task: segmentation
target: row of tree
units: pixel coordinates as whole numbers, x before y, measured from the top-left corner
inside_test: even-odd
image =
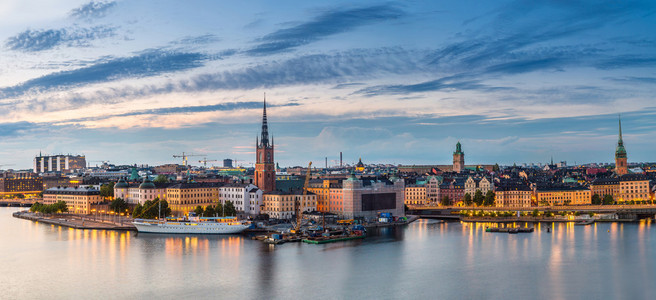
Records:
[[[154,219],[156,218],[170,216],[172,211],[168,204],[167,200],[160,200],[158,197],[153,200],[147,200],[143,205],[137,204],[134,209],[132,214],[133,218]]]
[[[495,204],[495,193],[492,191],[488,191],[484,196],[480,190],[477,190],[474,195],[472,199],[472,196],[468,193],[466,193],[464,197],[464,204],[467,206],[471,206],[474,204],[477,206],[494,206]]]
[[[226,216],[235,216],[237,213],[236,209],[234,205],[231,201],[226,201],[224,205],[219,202],[216,206],[210,205],[203,208],[202,206],[197,206],[194,211],[197,216],[209,217]]]
[[[129,206],[127,202],[121,198],[120,197],[115,199],[110,203],[109,208],[110,210],[115,212],[116,213],[120,213],[125,212],[128,210]]]
[[[68,207],[66,203],[66,202],[60,200],[55,203],[51,204],[44,204],[37,202],[34,203],[30,209],[31,212],[37,212],[47,214],[68,212]]]

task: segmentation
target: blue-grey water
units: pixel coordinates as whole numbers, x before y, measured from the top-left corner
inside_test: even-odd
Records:
[[[656,295],[656,231],[651,223],[603,223],[586,226],[555,224],[552,232],[547,234],[544,223],[532,234],[485,233],[483,224],[439,223],[429,220],[421,220],[402,228],[390,228],[371,232],[366,240],[322,245],[295,243],[273,246],[239,236],[169,236],[93,230],[76,230],[13,218],[10,214],[19,208],[0,208],[0,299],[142,299],[146,298],[281,299],[317,298],[322,299],[520,299],[654,299]]]

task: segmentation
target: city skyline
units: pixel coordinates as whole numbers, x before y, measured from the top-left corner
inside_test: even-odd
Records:
[[[547,2],[463,3],[404,2],[320,3],[205,3],[187,7],[174,1],[106,1],[102,2],[66,1],[55,4],[37,1],[10,1],[0,6],[0,67],[0,108],[4,116],[0,124],[2,164],[16,164],[7,168],[27,169],[38,152],[85,154],[90,161],[106,160],[116,164],[147,163],[151,165],[180,162],[171,155],[186,152],[202,153],[213,159],[233,158],[254,163],[254,138],[260,131],[262,94],[267,93],[269,125],[276,138],[276,161],[283,165],[305,165],[310,159],[322,167],[324,156],[335,161],[343,151],[345,163],[354,163],[362,156],[364,163],[449,164],[456,142],[460,141],[469,163],[512,163],[562,161],[573,163],[613,162],[617,135],[617,115],[621,112],[628,162],[653,161],[650,151],[656,131],[654,95],[656,39],[650,29],[656,18],[654,4],[648,1],[551,3]]]

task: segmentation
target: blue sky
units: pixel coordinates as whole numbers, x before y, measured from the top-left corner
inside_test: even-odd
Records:
[[[622,114],[625,141],[630,162],[655,161],[656,113],[656,2],[647,1],[357,1],[111,1],[4,0],[0,5],[0,116],[1,164],[12,164],[11,168],[29,168],[35,154],[80,153],[92,161],[108,160],[117,164],[145,163],[152,165],[179,162],[171,156],[184,151],[206,154],[208,159],[234,158],[245,163],[254,162],[254,145],[261,121],[261,100],[266,91],[271,134],[277,143],[276,160],[282,165],[304,165],[311,160],[321,166],[326,155],[332,164],[342,150],[346,162],[355,162],[361,156],[366,163],[425,164],[449,164],[456,141],[461,140],[467,163],[501,163],[547,162],[551,158],[579,163],[612,161],[617,137],[617,115]]]

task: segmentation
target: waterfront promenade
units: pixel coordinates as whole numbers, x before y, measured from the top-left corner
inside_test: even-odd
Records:
[[[616,214],[617,218],[610,221],[635,221],[645,218],[654,218],[656,215],[656,205],[587,205],[583,206],[549,206],[527,207],[488,207],[462,206],[409,206],[408,214],[427,218],[450,219],[458,220],[461,219],[460,214],[461,211],[488,212],[509,211],[532,212],[536,210],[541,213],[552,213],[556,214],[564,212],[569,213],[577,213],[586,214],[590,213],[597,214]],[[563,220],[551,219],[555,221],[572,221],[570,220]],[[491,219],[502,220],[501,216]],[[532,221],[536,221],[535,217]]]
[[[20,212],[15,212],[11,215],[16,218],[24,219],[42,223],[67,227],[77,229],[81,229],[92,230],[96,229],[107,230],[121,230],[136,231],[136,228],[132,224],[132,219],[120,216],[101,216],[90,215],[86,216],[71,214],[55,214],[47,215],[34,213],[26,211],[22,211]]]

